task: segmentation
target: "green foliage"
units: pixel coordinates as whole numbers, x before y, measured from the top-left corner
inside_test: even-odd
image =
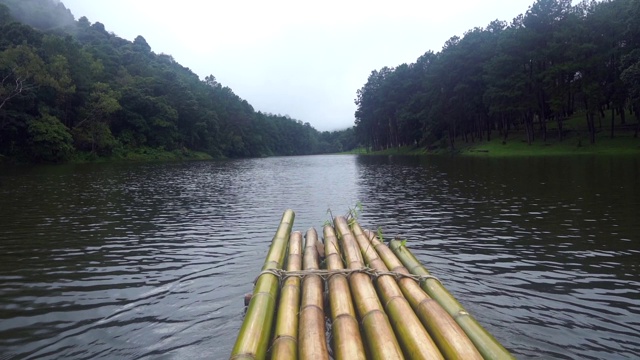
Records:
[[[624,84],[628,87],[629,95],[629,100],[634,104],[640,104],[640,49],[636,49],[635,51],[630,54],[624,59],[626,64],[625,68],[622,72],[620,76]]]
[[[525,142],[530,145],[540,137],[544,143],[553,136],[561,142],[567,133],[562,123],[574,113],[584,111],[589,142],[594,144],[605,109],[619,116],[610,123],[611,137],[618,128],[625,129],[625,114],[633,113],[638,123],[635,132],[640,128],[640,106],[637,87],[638,57],[640,50],[640,2],[634,0],[584,1],[572,6],[570,0],[536,0],[525,14],[514,18],[511,24],[495,20],[485,28],[475,28],[465,33],[463,37],[454,36],[446,42],[439,53],[427,52],[414,63],[400,65],[394,68],[384,67],[371,73],[365,85],[357,92],[355,130],[359,140],[374,151],[407,148],[418,145],[433,150],[441,143],[454,150],[458,141],[468,144],[483,140],[489,141],[496,131],[505,143],[512,132],[522,134]],[[553,123],[557,124],[555,132],[548,131]]]
[[[348,223],[349,227],[352,227],[354,225],[363,209],[363,207],[360,201],[357,201],[354,207],[353,208],[349,208],[347,213],[345,216]]]
[[[91,121],[74,128],[72,131],[75,147],[77,149],[81,151],[88,151],[102,156],[111,155],[112,151],[118,146],[118,142],[114,137],[106,123],[95,121]]]
[[[190,160],[209,160],[213,158],[205,153],[192,151],[187,149],[178,149],[171,151],[162,150],[157,148],[139,147],[140,148],[131,149],[119,148],[115,150],[113,156],[116,160],[137,161],[167,161]]]
[[[214,157],[255,157],[277,155],[305,155],[346,151],[358,146],[353,129],[333,132],[319,132],[307,123],[286,116],[256,112],[249,103],[221,84],[211,75],[202,80],[189,69],[179,64],[169,54],[155,54],[143,36],[137,36],[132,42],[111,34],[101,22],[91,23],[85,16],[76,21],[63,4],[48,0],[0,0],[0,91],[0,157],[33,158],[27,129],[30,119],[43,117],[42,108],[59,120],[73,137],[73,145],[86,159],[110,156],[115,157],[123,153],[137,153],[135,149],[155,149],[161,154],[186,151],[205,152]],[[67,154],[66,146],[60,153]],[[13,22],[12,17],[23,23]]]
[[[329,207],[326,212],[326,214],[330,216],[330,218],[326,220],[323,224],[323,228],[325,226],[333,226],[334,218],[332,211]]]
[[[59,89],[59,84],[47,70],[45,63],[31,46],[25,45],[19,45],[0,52],[0,110],[11,100],[17,97],[26,95],[35,90],[40,86],[50,86]]]
[[[67,129],[56,117],[45,113],[41,117],[30,120],[28,124],[28,138],[31,160],[35,162],[61,162],[66,160],[70,157],[74,150],[72,143],[72,138]]]

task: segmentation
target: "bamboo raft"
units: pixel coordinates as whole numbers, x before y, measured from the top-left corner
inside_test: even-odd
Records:
[[[314,229],[307,230],[305,246],[300,231],[292,232],[295,213],[288,209],[283,216],[259,275],[230,359],[328,359],[347,360],[370,359],[515,359],[512,355],[467,312],[462,306],[414,256],[402,241],[392,240],[388,247],[372,232],[361,228],[355,219],[336,217],[331,225],[323,227],[324,247]],[[325,309],[325,290],[328,295],[328,308]],[[326,267],[321,268],[322,256]],[[327,334],[332,342],[328,346]]]

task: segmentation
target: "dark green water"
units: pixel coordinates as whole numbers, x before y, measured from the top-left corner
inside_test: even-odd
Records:
[[[297,213],[294,229],[320,228],[327,218],[327,207],[340,214],[359,200],[365,206],[359,222],[370,228],[382,227],[385,236],[408,238],[408,245],[431,271],[517,358],[616,359],[639,357],[640,347],[640,159],[591,157],[526,159],[488,159],[393,157],[317,156],[213,162],[153,164],[87,165],[0,170],[0,358],[186,358],[227,359],[243,317],[242,295],[250,291],[283,211],[290,207]]]

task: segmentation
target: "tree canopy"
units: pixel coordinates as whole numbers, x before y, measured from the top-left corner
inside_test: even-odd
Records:
[[[355,131],[360,141],[376,150],[405,145],[434,146],[437,142],[455,148],[456,138],[468,141],[490,137],[497,130],[506,142],[510,129],[523,129],[529,144],[537,137],[555,136],[561,140],[564,136],[563,121],[576,112],[584,113],[590,142],[595,142],[596,120],[603,119],[606,110],[611,112],[611,133],[613,137],[615,115],[623,125],[627,114],[635,114],[638,125],[634,127],[636,138],[640,127],[640,21],[640,0],[625,0],[583,1],[572,7],[571,0],[536,0],[523,15],[516,16],[510,24],[496,20],[485,27],[469,30],[461,37],[454,36],[447,41],[440,52],[429,51],[412,63],[372,71],[365,85],[356,94]],[[557,123],[557,133],[549,134],[546,125],[552,121]]]
[[[238,157],[315,154],[348,150],[357,146],[353,130],[330,132],[319,132],[308,124],[285,115],[260,113],[211,75],[202,80],[188,68],[176,62],[170,54],[155,54],[143,36],[138,36],[131,42],[109,32],[101,22],[91,23],[85,16],[75,21],[70,11],[60,2],[48,0],[0,0],[0,156],[35,162],[59,162],[68,160],[75,151],[104,156],[139,148],[153,148],[171,151],[186,149],[205,152],[213,156]]]

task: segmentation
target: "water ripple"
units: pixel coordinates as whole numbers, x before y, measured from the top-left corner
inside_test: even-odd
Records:
[[[589,160],[508,160],[332,156],[319,156],[192,163],[156,164],[81,165],[14,169],[0,174],[0,282],[0,358],[186,358],[227,358],[243,317],[242,297],[251,289],[284,208],[296,209],[295,229],[319,228],[330,216],[327,209],[340,214],[360,200],[366,206],[359,219],[363,225],[383,231],[384,238],[405,238],[418,257],[502,343],[520,358],[599,359],[632,358],[640,352],[640,268],[638,264],[640,226],[632,215],[640,211],[638,161],[600,163]],[[593,175],[584,177],[586,169],[608,186],[594,186]],[[548,170],[559,169],[556,177]]]

